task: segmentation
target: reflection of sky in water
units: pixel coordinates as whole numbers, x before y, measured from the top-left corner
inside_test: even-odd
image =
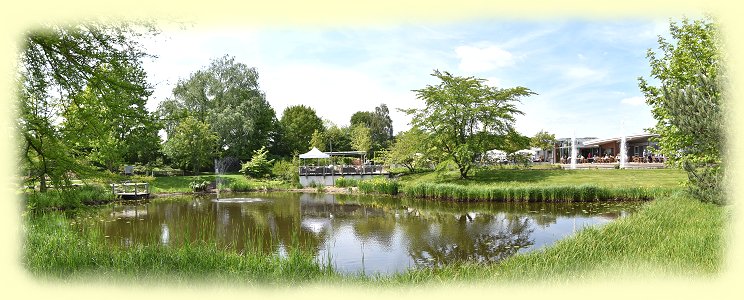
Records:
[[[156,243],[176,246],[185,240],[211,239],[221,246],[234,247],[239,251],[251,251],[252,239],[263,239],[262,246],[264,250],[286,256],[292,243],[298,240],[314,252],[322,264],[327,264],[329,256],[336,270],[343,273],[362,273],[368,274],[400,272],[415,266],[435,266],[465,260],[475,262],[496,262],[517,253],[526,252],[542,248],[579,231],[584,227],[605,224],[620,216],[626,215],[624,204],[475,204],[428,202],[387,198],[341,198],[328,194],[322,195],[294,194],[284,195],[264,194],[263,197],[275,197],[265,201],[246,203],[223,203],[197,198],[186,201],[153,202],[135,206],[119,206],[105,213],[111,221],[103,224],[105,233],[125,247],[140,243]]]

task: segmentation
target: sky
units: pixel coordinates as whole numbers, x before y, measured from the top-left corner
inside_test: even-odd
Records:
[[[161,34],[143,42],[148,52],[158,57],[143,62],[154,91],[148,102],[148,109],[155,110],[159,102],[171,96],[174,85],[194,72],[207,67],[212,59],[228,55],[258,71],[260,87],[279,118],[286,107],[303,104],[314,108],[320,117],[340,126],[347,126],[354,111],[371,111],[382,103],[389,107],[395,133],[410,129],[410,117],[396,109],[423,108],[423,100],[417,99],[414,90],[439,83],[431,74],[434,70],[447,71],[457,76],[472,76],[485,79],[488,85],[504,88],[525,86],[538,94],[523,98],[518,107],[525,114],[517,116],[515,125],[518,131],[529,137],[543,129],[559,138],[572,136],[606,138],[639,133],[656,124],[638,86],[638,77],[649,79],[650,68],[646,54],[649,48],[656,49],[658,36],[668,36],[669,19],[623,19],[603,21],[578,19],[535,21],[474,20],[449,23],[406,23],[334,27],[207,27],[196,24],[163,28]]]

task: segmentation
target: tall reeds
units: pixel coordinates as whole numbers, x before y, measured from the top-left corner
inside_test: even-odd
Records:
[[[512,201],[545,202],[591,201],[606,200],[650,200],[658,196],[668,194],[671,189],[659,188],[631,187],[605,187],[593,185],[570,185],[548,186],[518,186],[514,187],[492,186],[467,186],[452,184],[439,184],[422,183],[418,184],[403,186],[402,194],[410,197],[458,201]]]
[[[235,279],[258,282],[304,281],[335,274],[330,265],[325,265],[315,258],[314,252],[303,247],[296,238],[292,240],[295,245],[287,245],[285,254],[262,251],[264,245],[252,243],[246,246],[243,251],[232,250],[208,238],[195,240],[187,239],[174,244],[134,244],[125,246],[109,243],[101,228],[85,222],[95,222],[94,218],[81,218],[77,221],[66,218],[62,213],[48,212],[43,214],[28,216],[24,225],[26,236],[24,241],[22,262],[26,269],[35,275],[63,279],[74,278],[78,276],[89,276],[110,275],[116,278],[127,277],[135,279],[142,275],[165,279],[185,277],[208,279],[218,276],[227,279]]]
[[[368,180],[362,180],[358,182],[358,188],[360,192],[367,194],[376,193],[393,195],[397,195],[400,189],[400,183],[396,180],[389,179],[387,178],[378,177]]]

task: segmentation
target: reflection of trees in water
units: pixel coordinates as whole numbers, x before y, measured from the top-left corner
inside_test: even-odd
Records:
[[[319,243],[323,238],[301,227],[300,206],[296,199],[274,199],[282,202],[277,204],[272,201],[252,203],[217,203],[201,199],[195,198],[185,204],[183,199],[152,202],[137,208],[148,212],[143,220],[121,218],[134,208],[127,206],[117,207],[108,213],[113,217],[111,222],[103,225],[105,234],[126,241],[133,241],[140,244],[151,244],[162,243],[163,230],[167,230],[168,245],[180,245],[186,242],[194,243],[205,242],[242,251],[277,252],[280,246],[287,248],[300,247],[307,251],[317,252]]]
[[[140,205],[118,206],[101,212],[113,222],[103,224],[105,235],[111,236],[111,241],[124,245],[165,243],[161,240],[166,236],[168,245],[178,245],[186,241],[204,241],[243,251],[275,252],[282,246],[299,247],[316,253],[329,237],[341,227],[350,226],[355,238],[367,244],[373,242],[388,248],[394,244],[396,231],[404,234],[403,241],[412,259],[421,265],[432,266],[462,261],[491,262],[500,260],[517,252],[519,248],[532,246],[533,241],[529,238],[534,226],[547,226],[556,222],[559,217],[600,215],[606,218],[616,218],[629,208],[625,203],[573,203],[458,203],[378,197],[341,196],[329,194],[267,194],[258,196],[268,201],[251,203],[216,203],[207,198],[192,197],[188,199],[162,200]]]
[[[409,215],[401,223],[403,229],[407,234],[408,250],[411,257],[417,264],[427,266],[437,266],[465,261],[486,263],[500,260],[516,253],[518,248],[530,246],[534,242],[528,237],[532,231],[529,219],[513,215],[503,215],[499,217],[489,214],[458,214],[454,215],[435,213],[424,217],[413,217]]]

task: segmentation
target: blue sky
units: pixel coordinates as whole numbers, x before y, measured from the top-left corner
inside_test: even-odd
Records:
[[[166,28],[159,37],[145,42],[146,49],[159,57],[144,64],[155,90],[148,106],[153,110],[161,100],[170,96],[174,84],[191,73],[208,65],[210,60],[226,54],[235,56],[236,60],[257,69],[261,88],[279,117],[286,106],[301,104],[313,106],[321,117],[339,125],[347,125],[352,113],[362,110],[372,110],[382,102],[389,106],[395,132],[408,129],[410,118],[395,108],[423,107],[423,101],[417,99],[413,91],[438,82],[430,74],[436,69],[462,76],[474,76],[486,79],[488,84],[500,87],[524,86],[539,94],[524,99],[519,106],[525,114],[517,118],[516,127],[522,134],[531,135],[542,129],[562,137],[578,136],[612,137],[622,135],[621,121],[627,134],[640,133],[655,123],[638,87],[637,77],[648,77],[649,69],[646,54],[647,48],[656,48],[658,35],[668,36],[668,19],[622,19],[605,21],[566,20],[527,21],[479,20],[453,23],[402,23],[373,26],[317,27],[211,27],[190,25],[185,28]]]

